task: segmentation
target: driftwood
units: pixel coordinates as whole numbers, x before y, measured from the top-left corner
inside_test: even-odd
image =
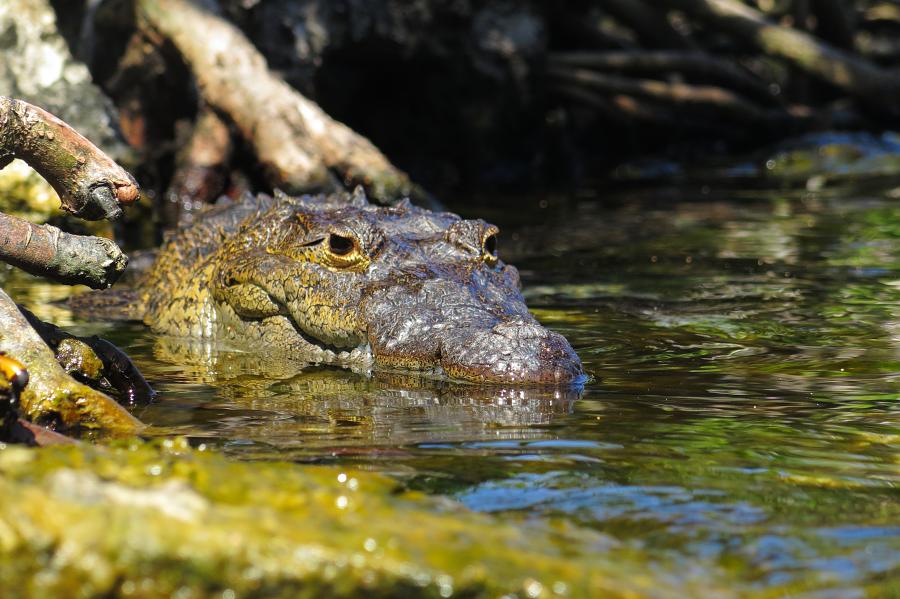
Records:
[[[186,0],[136,0],[136,10],[139,30],[150,40],[169,40],[193,72],[204,102],[231,121],[252,147],[259,161],[265,168],[270,184],[292,193],[341,186],[365,185],[371,197],[388,202],[416,191],[405,173],[396,168],[370,141],[330,117],[316,104],[299,93],[269,69],[264,58],[239,29],[221,17]]]

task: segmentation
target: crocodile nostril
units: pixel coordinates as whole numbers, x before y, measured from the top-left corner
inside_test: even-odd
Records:
[[[497,260],[497,233],[490,233],[485,239],[483,243],[483,249],[485,256],[490,259]]]
[[[484,246],[484,251],[492,255],[496,256],[497,246],[497,234],[491,234],[485,239]]]

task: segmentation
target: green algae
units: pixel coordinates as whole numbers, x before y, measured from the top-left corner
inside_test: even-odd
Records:
[[[506,593],[522,597],[632,597],[656,594],[662,587],[625,567],[602,562],[597,551],[610,543],[600,535],[552,524],[511,525],[402,488],[389,478],[370,473],[284,463],[240,463],[188,447],[182,440],[170,440],[157,444],[137,442],[110,448],[87,446],[28,449],[10,446],[0,450],[0,491],[5,499],[0,519],[0,585],[6,597],[261,597],[357,596],[394,597],[500,596]]]

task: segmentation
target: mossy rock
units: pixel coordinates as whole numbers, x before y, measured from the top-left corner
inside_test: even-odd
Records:
[[[403,490],[396,481],[376,474],[283,463],[243,463],[189,448],[185,442],[168,440],[157,445],[134,441],[119,447],[74,446],[31,449],[11,446],[0,448],[0,491],[4,499],[0,519],[0,584],[4,597],[357,597],[502,597],[634,597],[661,594],[656,581],[603,557],[611,542],[599,534],[539,522],[514,524],[462,509],[458,504]]]

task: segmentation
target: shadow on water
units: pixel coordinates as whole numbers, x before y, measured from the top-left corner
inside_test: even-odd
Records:
[[[387,373],[363,374],[324,368],[303,369],[209,347],[186,350],[133,325],[71,323],[76,332],[103,334],[127,350],[160,392],[160,401],[137,412],[160,435],[182,434],[240,458],[346,463],[390,473],[414,488],[452,496],[472,509],[493,512],[512,521],[540,518],[603,531],[618,543],[598,551],[642,556],[649,576],[667,580],[722,580],[737,595],[843,597],[900,595],[900,215],[896,189],[858,193],[833,188],[824,192],[696,189],[633,191],[575,200],[547,197],[492,199],[479,215],[502,226],[501,254],[520,269],[531,308],[542,321],[568,337],[595,378],[581,393],[481,388]],[[67,315],[46,302],[66,291],[14,275],[6,286],[41,315],[66,325]]]

